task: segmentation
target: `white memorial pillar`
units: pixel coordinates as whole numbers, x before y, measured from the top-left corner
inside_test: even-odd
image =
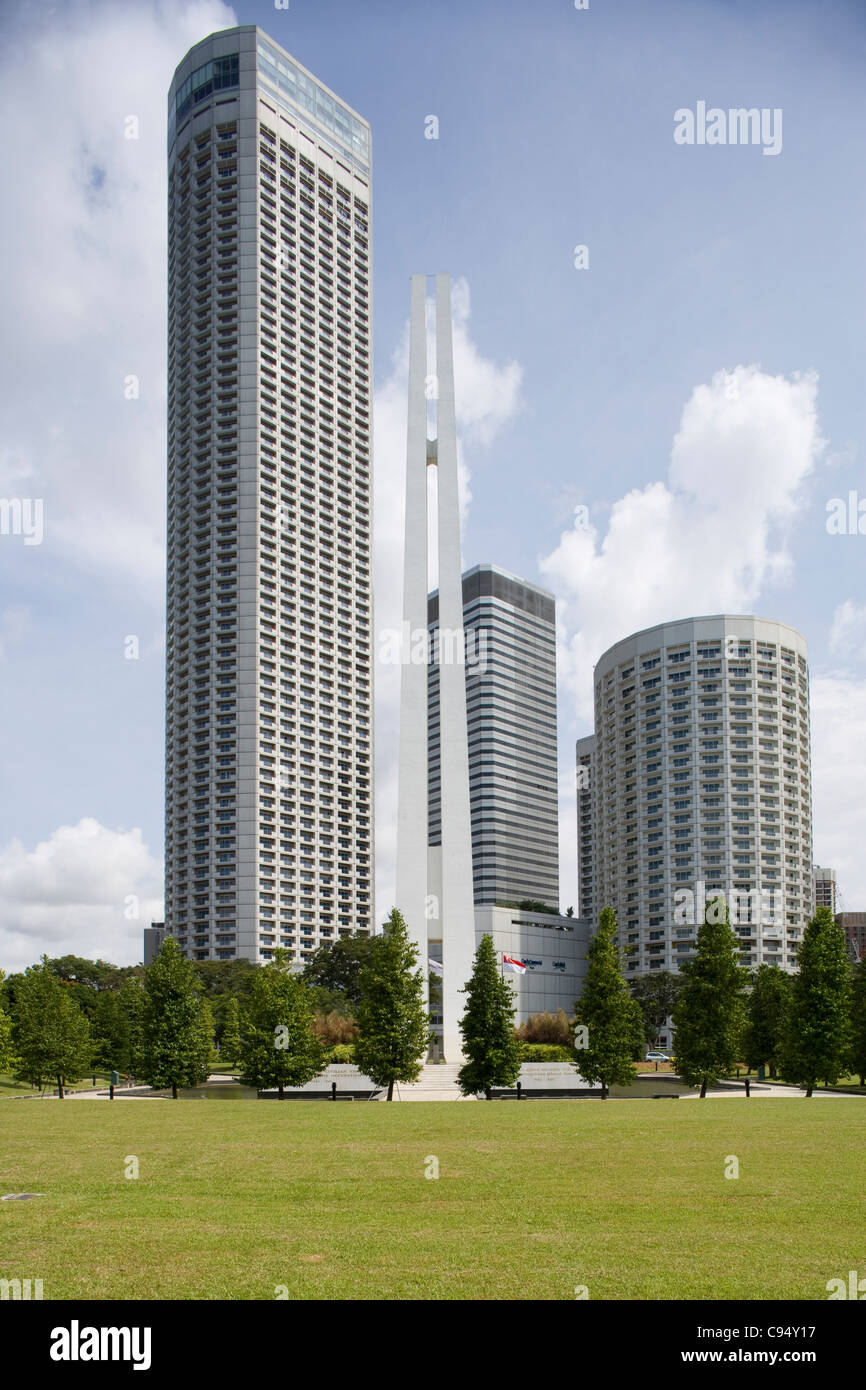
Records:
[[[399,747],[396,904],[405,917],[412,940],[418,945],[424,976],[428,982],[428,936],[442,939],[443,1051],[446,1062],[462,1061],[462,1041],[458,1026],[465,1007],[464,987],[470,976],[475,948],[475,927],[468,758],[461,555],[450,283],[448,275],[436,276],[436,354],[437,440],[427,440],[427,353],[426,330],[426,276],[412,276],[411,299],[404,573],[403,640]],[[434,654],[439,664],[441,827],[441,849],[428,846],[428,664],[412,659],[428,626],[427,466],[437,466],[439,635]],[[428,917],[426,898],[435,904]]]
[[[436,326],[438,397],[437,413],[439,649],[441,829],[441,917],[443,961],[443,1047],[445,1059],[451,1063],[462,1059],[462,1040],[457,1027],[465,1008],[464,988],[471,973],[475,944],[474,903],[469,783],[459,499],[450,281],[447,275],[436,276]]]
[[[406,920],[410,939],[417,945],[426,987],[428,979],[428,952],[426,919],[428,820],[428,670],[425,662],[413,658],[419,642],[418,634],[427,632],[428,559],[427,550],[427,411],[425,385],[427,372],[426,311],[426,276],[414,275],[411,280],[411,292],[404,560],[403,617],[398,780],[398,805],[396,858],[396,905]]]

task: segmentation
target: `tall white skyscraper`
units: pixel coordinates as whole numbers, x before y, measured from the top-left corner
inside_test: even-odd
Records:
[[[340,934],[372,930],[373,811],[371,529],[371,178],[369,125],[256,27],[248,25],[214,34],[190,50],[177,69],[168,96],[168,590],[166,797],[166,926],[190,958],[266,960],[282,945],[296,961]]]
[[[595,737],[578,743],[578,766],[588,769],[589,800],[579,784],[581,913],[612,907],[617,911],[621,947],[627,948],[627,974],[663,969],[673,970],[691,956],[706,900],[723,894],[741,944],[741,963],[753,968],[765,962],[794,970],[802,932],[812,913],[812,833],[808,653],[804,637],[788,625],[752,617],[718,616],[671,622],[636,633],[606,651],[595,667]]]

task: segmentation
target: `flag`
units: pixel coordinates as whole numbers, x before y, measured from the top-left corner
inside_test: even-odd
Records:
[[[525,974],[526,970],[526,964],[517,958],[503,954],[503,968],[521,975]]]
[[[428,957],[428,966],[429,970],[437,975],[442,976],[443,974],[443,966],[442,962]]]

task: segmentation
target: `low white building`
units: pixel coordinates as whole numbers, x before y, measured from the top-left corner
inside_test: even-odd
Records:
[[[588,919],[529,912],[499,906],[480,906],[475,909],[476,945],[485,933],[492,936],[500,963],[504,955],[522,962],[526,973],[505,973],[513,988],[517,1004],[516,1023],[520,1024],[533,1014],[563,1009],[570,1018],[573,1014],[575,1001],[582,991],[586,972],[587,949],[592,935],[592,925]]]

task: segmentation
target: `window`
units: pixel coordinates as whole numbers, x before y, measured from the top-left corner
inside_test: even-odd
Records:
[[[177,91],[175,101],[175,122],[179,123],[193,106],[216,90],[226,89],[238,86],[238,54],[213,60],[193,72]]]

